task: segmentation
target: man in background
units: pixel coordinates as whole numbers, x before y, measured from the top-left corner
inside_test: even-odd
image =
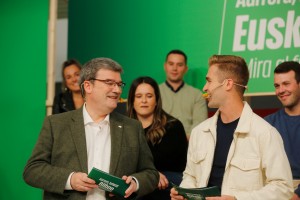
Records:
[[[44,190],[43,197],[44,200],[57,200],[61,199],[78,200],[104,200],[113,196],[111,194],[99,189],[94,180],[88,178],[88,174],[91,170],[94,167],[118,177],[122,178],[130,186],[125,192],[125,197],[119,197],[115,196],[113,200],[122,200],[145,195],[153,191],[158,184],[159,179],[159,175],[153,164],[153,157],[146,141],[141,123],[136,120],[131,119],[123,115],[113,111],[117,106],[124,84],[121,79],[122,67],[116,62],[108,58],[95,58],[85,64],[80,73],[80,85],[85,101],[84,105],[79,109],[46,117],[35,147],[23,173],[24,180],[30,185]]]
[[[276,112],[270,115],[265,117],[266,121],[267,121],[277,129],[281,135],[284,142],[284,146],[291,166],[295,191],[292,200],[300,200],[300,64],[297,62],[291,61],[287,61],[280,64],[275,68],[274,73],[274,82],[275,92],[278,98],[282,104],[283,108]]]
[[[167,54],[166,59],[164,65],[164,69],[166,73],[166,81],[159,85],[162,98],[163,108],[166,112],[178,119],[183,123],[188,139],[191,132],[192,128],[201,122],[207,119],[207,106],[205,101],[200,90],[193,87],[185,83],[183,79],[185,74],[188,70],[187,61],[187,56],[183,51],[179,50],[172,50]]]

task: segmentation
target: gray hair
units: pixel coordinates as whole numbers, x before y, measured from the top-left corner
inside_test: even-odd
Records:
[[[116,72],[123,73],[123,69],[119,63],[109,58],[105,58],[103,57],[101,58],[95,58],[91,60],[84,64],[80,73],[80,89],[81,87],[82,96],[85,96],[85,92],[83,86],[84,81],[87,81],[95,79],[96,77],[97,72],[101,69],[105,69],[110,70]]]

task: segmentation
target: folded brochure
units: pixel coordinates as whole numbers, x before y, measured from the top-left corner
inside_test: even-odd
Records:
[[[178,193],[188,200],[205,200],[205,197],[220,196],[221,196],[220,190],[217,186],[198,188],[183,188],[176,185],[172,183],[171,183],[172,185]]]
[[[88,175],[88,177],[94,180],[98,184],[99,188],[112,193],[116,195],[124,197],[125,196],[125,192],[129,186],[124,180],[118,177],[112,175],[94,167],[90,172]]]

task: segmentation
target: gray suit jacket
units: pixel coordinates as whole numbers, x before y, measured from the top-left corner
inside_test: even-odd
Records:
[[[87,151],[85,133],[82,108],[80,109],[46,117],[35,147],[29,160],[24,170],[23,177],[26,183],[34,187],[40,188],[44,190],[44,200],[62,199],[75,200],[85,200],[87,193],[70,190],[66,191],[64,190],[69,174],[75,171],[88,173],[87,158]],[[139,189],[137,193],[138,197],[151,192],[156,188],[159,180],[159,175],[153,164],[153,158],[146,141],[141,123],[136,120],[131,119],[123,115],[113,112],[110,116],[111,152],[110,169],[109,173],[119,177],[124,175],[136,177],[139,182]],[[114,197],[113,199],[124,199],[122,198]]]

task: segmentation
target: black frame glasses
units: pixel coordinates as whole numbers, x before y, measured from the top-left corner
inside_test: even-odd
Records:
[[[121,89],[123,89],[124,88],[126,84],[123,82],[117,82],[113,80],[109,79],[103,79],[105,80],[94,78],[89,80],[94,80],[102,82],[111,87],[115,87],[116,85]]]

